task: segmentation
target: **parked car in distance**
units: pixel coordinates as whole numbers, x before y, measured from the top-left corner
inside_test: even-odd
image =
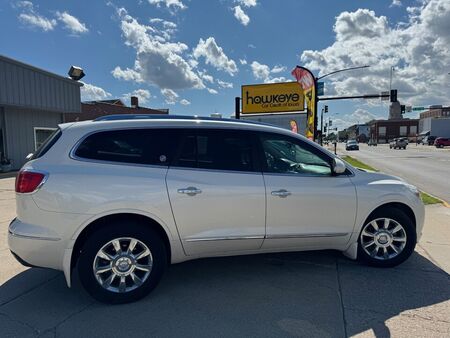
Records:
[[[63,270],[69,288],[74,268],[78,271],[80,282],[94,298],[106,303],[125,303],[142,298],[155,288],[168,265],[198,258],[289,251],[333,249],[371,266],[392,267],[404,262],[412,253],[421,235],[424,221],[424,207],[417,188],[396,177],[355,168],[330,152],[302,136],[280,128],[256,123],[225,119],[167,116],[120,115],[103,117],[96,120],[63,124],[31,157],[18,174],[15,185],[17,216],[9,225],[8,242],[11,253],[24,265]]]
[[[369,140],[367,144],[369,145],[367,146],[377,146],[377,142],[375,140],[371,139],[372,140]]]
[[[408,144],[408,140],[405,138],[396,138],[392,140],[391,140],[389,144],[390,149],[406,149],[406,148]]]
[[[346,150],[348,151],[355,150],[359,150],[359,145],[357,141],[355,140],[348,140],[346,144]]]
[[[436,136],[426,136],[422,139],[421,143],[424,145],[434,145],[435,139],[436,141]]]
[[[450,146],[450,138],[438,137],[435,140],[434,145],[438,148],[442,148],[446,146]]]

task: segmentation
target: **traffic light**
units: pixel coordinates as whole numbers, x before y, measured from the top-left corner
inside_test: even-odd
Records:
[[[328,113],[328,107],[326,104],[324,107],[324,112],[327,113]]]
[[[404,114],[406,110],[406,109],[405,105],[401,105],[400,108],[401,106],[401,114]]]
[[[327,131],[327,125],[325,125],[324,128],[324,133],[328,132]]]
[[[397,91],[398,90],[394,89],[392,91],[391,89],[390,96],[390,102],[397,102]]]

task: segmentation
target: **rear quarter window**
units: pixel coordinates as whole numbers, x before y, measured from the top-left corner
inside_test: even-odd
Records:
[[[39,158],[46,154],[53,146],[58,141],[62,134],[62,130],[58,127],[47,139],[33,154],[29,159],[32,160]]]
[[[124,130],[117,130],[97,132],[88,136],[83,140],[74,153],[76,157],[84,159],[113,162],[152,165],[168,166],[172,158],[172,155],[177,142],[177,131],[168,129],[128,129]]]

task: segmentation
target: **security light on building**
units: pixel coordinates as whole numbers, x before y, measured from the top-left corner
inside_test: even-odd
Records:
[[[73,66],[71,66],[69,71],[68,73],[69,77],[73,80],[78,81],[84,77],[86,75],[81,67]]]

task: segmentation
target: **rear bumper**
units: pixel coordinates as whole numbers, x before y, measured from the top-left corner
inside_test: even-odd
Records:
[[[65,241],[44,232],[42,228],[34,225],[30,225],[22,222],[15,218],[9,225],[8,234],[8,244],[9,248],[18,261],[25,266],[29,266],[50,268],[59,270],[63,270],[62,259],[65,249]]]

